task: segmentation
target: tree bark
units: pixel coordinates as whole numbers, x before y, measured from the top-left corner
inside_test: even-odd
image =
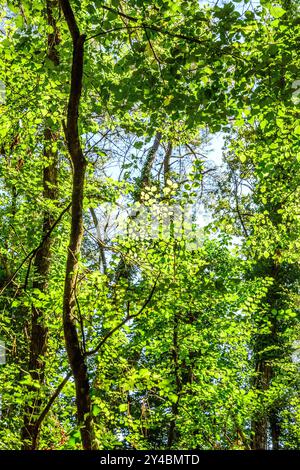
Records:
[[[73,177],[71,223],[71,227],[67,258],[65,280],[63,304],[63,322],[65,342],[69,361],[74,378],[76,394],[77,418],[80,430],[83,449],[90,450],[95,448],[94,429],[91,410],[90,387],[85,357],[85,352],[82,347],[76,324],[76,296],[78,269],[78,264],[83,236],[83,203],[86,163],[81,146],[78,127],[79,108],[82,88],[84,49],[85,36],[81,35],[69,0],[60,0],[61,7],[72,38],[73,52],[71,75],[71,85],[68,104],[67,122],[65,132],[69,152],[73,166]]]

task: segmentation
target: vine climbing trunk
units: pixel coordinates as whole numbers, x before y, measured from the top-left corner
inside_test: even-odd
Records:
[[[65,342],[69,361],[74,378],[76,393],[77,418],[80,429],[82,445],[85,450],[89,450],[95,448],[93,420],[91,412],[90,387],[85,359],[85,355],[77,329],[76,318],[76,285],[78,273],[78,265],[83,235],[83,203],[86,163],[81,146],[78,127],[79,108],[82,88],[84,49],[85,36],[81,35],[69,0],[60,0],[61,7],[72,38],[73,52],[71,75],[71,84],[68,104],[67,121],[65,131],[68,148],[73,167],[72,205],[71,216],[71,226],[66,267],[63,306],[63,322]]]

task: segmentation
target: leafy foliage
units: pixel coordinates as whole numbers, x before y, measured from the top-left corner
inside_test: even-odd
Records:
[[[187,1],[91,1],[26,0],[1,2],[0,77],[5,93],[0,102],[0,338],[6,342],[7,363],[0,366],[1,392],[0,425],[0,449],[85,449],[82,431],[88,420],[93,430],[92,449],[298,449],[300,440],[299,385],[299,115],[295,84],[299,78],[299,15],[296,2],[284,0],[275,3],[240,1],[209,2]],[[66,282],[73,276],[75,286],[70,295],[71,314],[88,387],[89,411],[81,421],[78,388],[64,322]],[[74,31],[75,25],[84,36],[82,93],[74,93]],[[74,227],[74,201],[84,208],[78,220],[84,232],[74,254],[74,270],[66,271]],[[78,140],[69,138],[71,92],[79,101]],[[79,144],[85,166],[80,188],[74,176],[78,169],[70,148]],[[210,150],[210,140],[223,142],[223,164]],[[66,16],[66,4],[75,16]]]

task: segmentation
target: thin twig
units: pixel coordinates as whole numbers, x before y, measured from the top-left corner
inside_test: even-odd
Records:
[[[112,28],[111,29],[99,32],[93,35],[86,38],[86,42],[97,37],[114,32],[122,30],[126,30],[130,29],[132,30],[139,29],[143,29],[143,26],[122,26],[118,27]]]
[[[155,59],[158,64],[159,70],[160,70],[160,74],[162,74],[161,63],[161,62],[156,53],[153,46],[148,33],[146,28],[144,28],[144,29],[147,39],[148,42],[152,52]]]
[[[50,398],[47,404],[40,415],[35,424],[36,428],[39,428],[42,422],[45,418],[49,411],[52,405],[66,384],[71,377],[72,376],[72,372],[70,370],[63,380],[59,385],[53,394]]]
[[[196,37],[183,34],[172,33],[172,32],[162,29],[153,25],[149,25],[149,24],[143,22],[143,18],[139,18],[128,15],[122,12],[111,7],[109,7],[105,5],[100,5],[100,7],[106,10],[116,14],[131,21],[136,22],[141,22],[141,27],[145,29],[145,28],[151,30],[167,35],[174,38],[183,39],[189,42],[200,44],[202,44],[208,42],[208,40],[203,40],[199,39]],[[209,21],[204,18],[202,20],[206,22]],[[100,35],[104,33],[100,32],[99,35]],[[98,36],[97,35],[97,34],[93,36],[94,37]]]

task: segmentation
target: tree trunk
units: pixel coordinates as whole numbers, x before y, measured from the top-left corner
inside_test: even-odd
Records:
[[[159,131],[155,135],[153,143],[148,153],[145,161],[141,170],[141,174],[136,188],[133,197],[135,202],[141,202],[141,196],[142,192],[150,183],[151,173],[157,152],[161,143],[162,135]],[[132,268],[127,265],[123,257],[118,264],[116,269],[115,276],[115,280],[117,281],[120,279],[129,279],[131,274]],[[129,217],[129,220],[135,219],[138,215],[138,213]]]
[[[179,316],[176,311],[174,315],[173,334],[173,341],[171,354],[174,370],[176,388],[177,400],[176,402],[172,404],[172,417],[170,423],[168,435],[168,441],[167,445],[169,449],[176,443],[177,437],[176,427],[179,410],[180,394],[182,390],[182,381],[180,375],[179,352],[178,332],[179,328]]]
[[[32,381],[37,382],[41,387],[44,383],[45,367],[45,359],[47,351],[47,336],[48,332],[45,320],[44,311],[33,306],[31,317],[31,330],[29,360],[28,368]],[[51,237],[46,236],[54,222],[54,216],[51,211],[45,210],[43,217],[42,236],[41,234],[42,243],[41,247],[36,254],[34,264],[34,280],[31,287],[45,293],[48,289],[49,274],[51,263],[51,249],[52,241]],[[29,398],[28,402],[25,406],[23,427],[21,431],[22,445],[23,449],[28,450],[37,450],[40,431],[40,426],[38,417],[42,409],[43,401],[39,396],[39,390],[33,387],[29,387],[29,394],[35,395],[33,399]],[[57,196],[57,153],[52,151],[51,145],[56,139],[56,135],[48,127],[44,132],[45,145],[44,152],[46,163],[43,172],[43,196],[45,200],[55,201]],[[59,65],[59,58],[57,48],[59,41],[57,26],[53,14],[53,8],[58,3],[52,0],[47,0],[47,22],[53,29],[52,33],[48,33],[48,58],[53,61],[54,65]]]
[[[270,415],[270,424],[272,443],[272,450],[279,450],[280,446],[279,445],[280,431],[280,427],[278,418],[276,410],[273,410]]]
[[[155,159],[161,140],[162,136],[160,132],[157,132],[155,136],[153,144],[147,155],[145,162],[142,167],[140,179],[136,192],[135,197],[135,201],[140,201],[141,197],[141,193],[150,183],[151,172]]]
[[[252,434],[253,434],[251,446],[253,450],[268,450],[268,433],[269,423],[268,416],[267,412],[263,410],[261,413],[256,416],[252,423]],[[271,374],[271,367],[263,360],[257,362],[257,366],[256,367],[258,375],[255,385],[255,389],[262,392],[268,389],[270,384]]]
[[[43,310],[35,307],[32,308],[29,366],[28,367],[32,380],[43,386],[44,381],[45,363],[45,358],[47,350],[47,328]],[[53,214],[49,213],[44,213],[43,222],[42,239],[45,238],[40,250],[36,254],[34,265],[34,280],[32,285],[33,289],[37,289],[43,292],[47,292],[48,286],[48,280],[51,263],[51,248],[52,242],[51,237],[45,237],[54,222]],[[37,448],[40,428],[36,426],[36,420],[41,410],[43,400],[37,396],[34,400],[30,400],[25,409],[24,420],[24,425],[22,431],[23,448],[33,450]],[[44,183],[44,195],[45,199],[56,200],[57,171],[57,159],[48,148],[45,153],[49,164],[44,170],[43,185]],[[49,129],[44,132],[49,144],[49,140],[53,138]],[[40,393],[34,388],[30,388],[30,393]]]
[[[63,320],[66,348],[75,383],[76,393],[77,417],[80,428],[83,448],[87,450],[93,448],[93,426],[91,414],[90,389],[86,364],[77,329],[75,317],[76,303],[76,286],[78,270],[78,260],[83,235],[82,208],[85,168],[85,163],[83,162],[75,169],[74,167],[72,205],[72,218],[70,240],[68,250],[63,307]]]
[[[80,430],[83,449],[88,450],[95,448],[94,429],[91,411],[90,387],[85,359],[85,352],[82,347],[77,329],[75,312],[76,308],[76,296],[78,269],[78,265],[83,235],[83,203],[86,162],[83,154],[79,136],[78,125],[79,108],[82,89],[84,46],[85,36],[81,35],[72,9],[68,0],[59,0],[72,38],[73,48],[73,54],[71,76],[71,85],[68,104],[68,110],[66,130],[66,138],[73,167],[72,208],[71,229],[67,257],[63,304],[63,324],[66,348],[71,369],[74,377],[76,394],[77,418]]]
[[[258,411],[252,422],[252,437],[251,448],[254,450],[267,450],[269,447],[269,442],[272,435],[272,415],[276,410],[269,407],[265,408],[263,401],[266,393],[270,387],[274,373],[273,366],[273,362],[278,352],[274,352],[273,348],[278,346],[277,321],[272,314],[272,310],[282,308],[284,302],[279,279],[280,273],[280,266],[272,261],[270,265],[265,266],[263,274],[273,278],[273,284],[270,288],[266,298],[268,305],[268,319],[271,325],[271,329],[268,334],[258,335],[254,343],[254,353],[256,357],[255,362],[255,370],[257,375],[254,384],[254,389],[259,392],[262,402],[262,409]],[[277,434],[275,446],[278,445],[279,437],[279,429],[276,430]]]

